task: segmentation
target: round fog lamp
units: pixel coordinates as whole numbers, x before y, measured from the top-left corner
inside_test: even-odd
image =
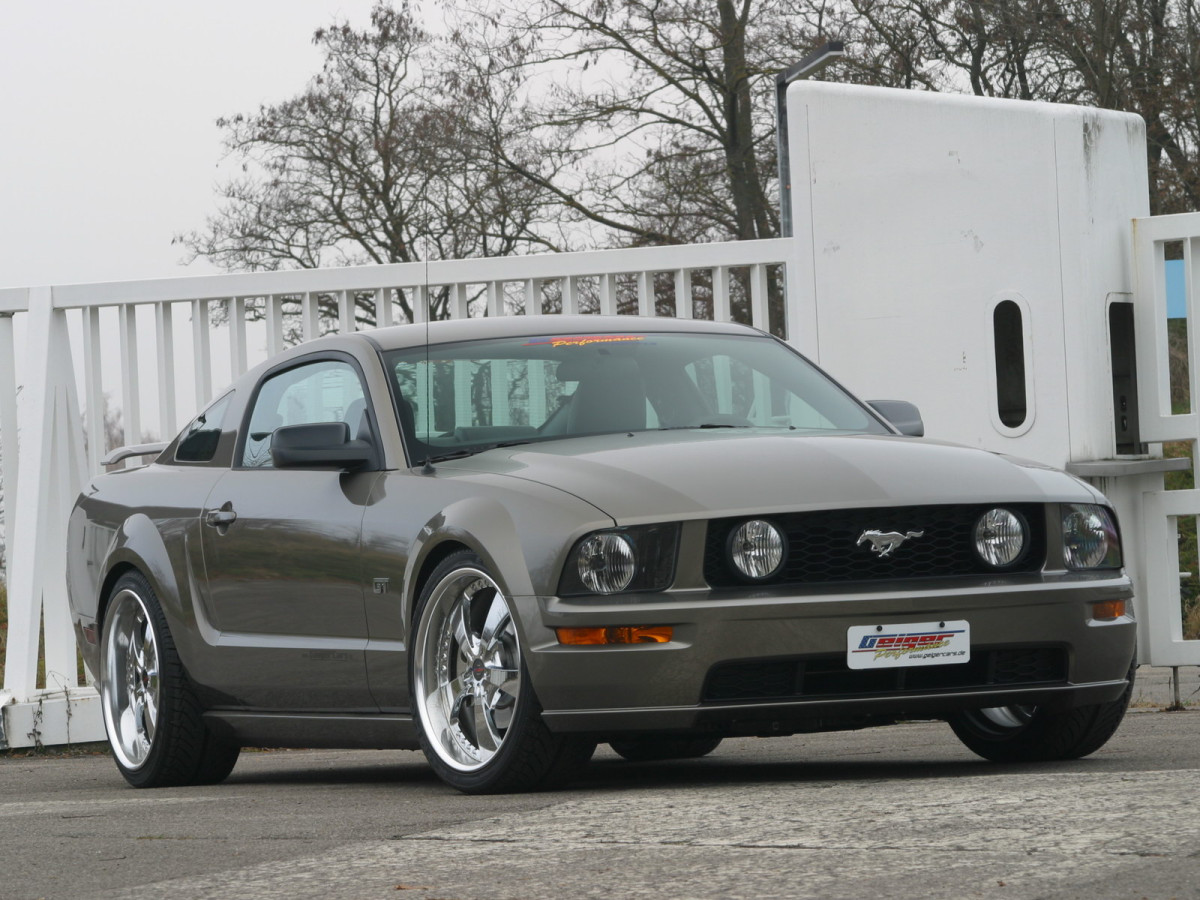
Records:
[[[975,548],[981,559],[989,565],[998,568],[1010,565],[1020,557],[1025,547],[1026,533],[1021,519],[1011,511],[1003,508],[995,508],[987,512],[977,521],[974,531]]]
[[[745,577],[756,580],[763,580],[775,574],[782,564],[784,552],[784,539],[779,529],[770,522],[756,519],[745,522],[736,528],[730,538],[729,550],[733,565]]]
[[[588,590],[603,594],[617,593],[627,587],[635,575],[635,561],[633,548],[628,538],[617,533],[601,533],[587,538],[580,547],[578,554],[578,571],[581,580]]]

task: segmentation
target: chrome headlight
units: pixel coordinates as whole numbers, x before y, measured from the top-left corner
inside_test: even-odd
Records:
[[[1114,518],[1110,511],[1103,506],[1088,504],[1063,504],[1062,509],[1062,525],[1064,560],[1067,567],[1072,569],[1117,568],[1122,565],[1122,559],[1119,536]]]
[[[592,535],[580,545],[576,562],[579,577],[586,588],[594,592],[608,594],[624,590],[633,578],[635,567],[633,544],[625,535],[614,533]]]
[[[770,522],[760,519],[754,519],[743,523],[733,530],[729,539],[728,550],[734,569],[748,579],[759,581],[769,578],[779,570],[783,563],[785,546],[784,537],[778,528]]]
[[[677,523],[598,531],[586,536],[577,543],[569,555],[559,585],[559,596],[662,590],[670,586],[673,579],[679,532]]]
[[[974,544],[976,552],[983,561],[994,568],[1003,568],[1013,564],[1020,559],[1028,543],[1028,529],[1022,518],[1011,510],[1000,507],[986,511],[977,521],[974,530]]]

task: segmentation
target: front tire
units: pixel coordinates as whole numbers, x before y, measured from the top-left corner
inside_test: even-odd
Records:
[[[1127,688],[1117,700],[1063,711],[1056,711],[1036,706],[1010,706],[964,711],[947,720],[961,742],[980,757],[996,762],[1036,762],[1078,759],[1097,751],[1112,737],[1123,719],[1132,695],[1136,666],[1136,659],[1129,669]]]
[[[465,550],[451,554],[436,567],[417,602],[410,660],[410,686],[420,742],[427,759],[440,778],[463,793],[502,793],[554,788],[566,782],[589,760],[596,742],[575,736],[553,734],[545,725],[522,656],[520,640],[508,599],[477,555]]]
[[[121,576],[113,587],[102,625],[100,687],[104,723],[115,763],[126,781],[134,787],[158,787],[216,783],[228,776],[235,764],[241,748],[215,735],[205,724],[200,706],[177,653],[163,613],[153,589],[140,573],[130,572]]]

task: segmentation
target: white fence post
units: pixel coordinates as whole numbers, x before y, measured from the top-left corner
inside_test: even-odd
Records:
[[[136,307],[132,305],[121,305],[119,309],[119,343],[121,356],[122,386],[122,419],[125,443],[130,445],[139,443],[141,439],[141,399],[139,373],[139,358]],[[33,312],[33,299],[31,295],[31,319]]]
[[[192,301],[192,326],[195,351],[194,392],[197,410],[203,408],[211,397],[212,388],[211,379],[211,356],[209,318],[209,304],[207,299],[197,299]]]
[[[4,689],[18,704],[3,711],[2,744],[10,743],[9,731],[30,728],[25,737],[42,742],[42,716],[35,716],[33,710],[47,694],[58,694],[56,702],[70,705],[77,680],[77,655],[66,591],[66,530],[71,507],[83,484],[86,468],[82,428],[65,313],[55,308],[52,290],[46,288],[30,290],[27,344],[27,376],[19,412],[21,438],[19,446],[21,477],[16,487],[14,543],[8,581],[9,625]],[[62,724],[70,741],[70,712],[47,725],[46,742],[63,742],[56,726]],[[78,740],[96,740],[97,705],[76,732]],[[39,692],[36,683],[39,637],[44,635],[46,690]]]
[[[18,433],[15,367],[15,338],[12,313],[0,313],[0,481],[4,491],[3,500],[4,522],[4,557],[7,565],[12,556],[15,518],[12,514],[18,482]]]
[[[175,434],[177,426],[173,321],[172,304],[168,302],[155,303],[156,346],[156,358],[158,373],[159,427],[158,438],[165,441]]]
[[[104,418],[105,407],[101,373],[101,339],[99,323],[99,310],[93,306],[82,310],[82,329],[84,374],[83,379],[86,406],[88,471],[100,471],[100,461],[106,453],[106,432]]]

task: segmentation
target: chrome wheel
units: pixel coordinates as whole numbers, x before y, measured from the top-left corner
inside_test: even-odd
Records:
[[[157,732],[161,702],[161,664],[157,638],[145,602],[133,590],[125,589],[113,597],[105,618],[102,640],[102,660],[101,683],[103,713],[111,747],[119,762],[129,770],[141,769],[153,748]]]
[[[413,692],[418,715],[431,748],[444,764],[459,772],[472,772],[486,765],[502,747],[513,724],[522,689],[521,658],[515,625],[507,602],[496,582],[481,568],[467,566],[453,570],[436,584],[423,607],[414,642],[415,659]]]
[[[1033,719],[1037,707],[1029,705],[1015,705],[1013,706],[986,708],[978,710],[978,715],[985,727],[993,727],[998,733],[1026,727]]]

